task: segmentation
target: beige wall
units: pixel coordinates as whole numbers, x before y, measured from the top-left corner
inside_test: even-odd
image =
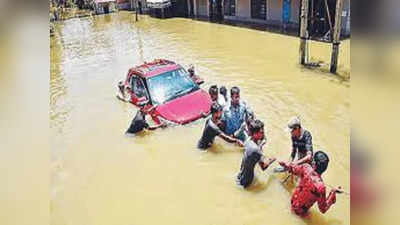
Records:
[[[252,0],[236,0],[236,16],[240,17],[244,17],[249,18],[251,17],[251,10],[250,1]]]
[[[299,23],[300,8],[300,4],[301,0],[291,0],[291,16],[290,21],[294,23]]]
[[[282,0],[267,0],[267,19],[270,20],[277,20],[281,21],[282,19]]]

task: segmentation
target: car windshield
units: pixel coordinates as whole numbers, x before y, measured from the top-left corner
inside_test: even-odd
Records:
[[[161,104],[196,90],[199,89],[198,85],[194,83],[187,73],[183,68],[181,68],[176,70],[167,72],[150,78],[148,80],[148,85],[153,104]]]

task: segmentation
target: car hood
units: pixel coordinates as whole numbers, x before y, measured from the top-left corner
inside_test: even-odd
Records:
[[[200,89],[193,92],[170,101],[158,106],[156,109],[160,116],[170,121],[181,124],[185,124],[195,120],[202,117],[202,113],[208,113],[210,110],[211,100],[208,94],[204,90]]]

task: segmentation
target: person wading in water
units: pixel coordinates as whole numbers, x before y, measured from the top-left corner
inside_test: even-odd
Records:
[[[303,128],[302,128],[300,119],[297,117],[293,117],[288,123],[288,127],[290,130],[292,143],[291,160],[294,164],[299,165],[303,163],[311,163],[313,154],[313,150],[312,137],[311,133],[307,130]],[[295,158],[298,154],[298,158],[295,162]]]
[[[261,168],[263,170],[267,169],[276,159],[274,158],[266,159],[263,153],[262,147],[263,147],[262,141],[265,140],[264,133],[264,126],[263,122],[259,120],[251,121],[249,128],[251,138],[247,139],[244,145],[245,149],[243,157],[239,174],[237,176],[237,184],[246,188],[251,185],[254,179],[254,170],[257,163]]]
[[[214,102],[211,107],[211,118],[207,119],[203,133],[198,143],[198,148],[202,150],[209,148],[212,144],[216,136],[217,136],[223,139],[228,142],[238,144],[239,146],[243,146],[243,144],[240,140],[226,135],[221,131],[219,127],[221,123],[222,107],[218,103]]]
[[[300,119],[298,117],[294,117],[289,120],[288,125],[287,125],[291,135],[292,146],[290,158],[291,162],[295,165],[299,165],[305,163],[311,164],[313,155],[313,150],[312,137],[310,132],[302,127]],[[281,167],[274,168],[274,172],[286,172],[285,168]],[[294,177],[290,175],[283,181],[286,182],[289,177],[292,177],[292,182]],[[298,158],[295,160],[297,154]]]
[[[226,127],[225,132],[228,135],[239,139],[243,141],[245,141],[245,135],[238,136],[234,136],[236,131],[238,131],[242,125],[242,124],[246,122],[246,118],[247,112],[248,111],[250,110],[246,103],[240,99],[240,89],[237,87],[232,87],[230,91],[231,97],[231,101],[227,104],[225,108],[224,107],[223,119],[226,123]],[[242,133],[237,133],[240,134],[244,134]]]
[[[189,74],[189,76],[196,84],[200,85],[204,83],[204,80],[195,74],[195,69],[193,65],[190,65],[188,70]]]
[[[343,193],[340,187],[332,189],[326,198],[326,188],[324,183],[321,177],[322,173],[326,170],[328,166],[329,160],[328,156],[322,151],[319,151],[314,154],[314,159],[311,164],[305,163],[299,165],[292,162],[284,162],[282,161],[278,163],[292,174],[300,178],[300,181],[295,190],[292,196],[291,203],[291,208],[293,212],[299,216],[304,217],[308,215],[308,211],[317,201],[319,209],[324,214],[336,201],[336,193]]]
[[[124,133],[128,136],[134,136],[145,129],[150,130],[154,130],[160,128],[164,128],[168,125],[164,123],[162,123],[154,126],[150,126],[147,122],[145,118],[147,114],[151,113],[151,112],[154,108],[155,107],[148,105],[144,105],[146,106],[143,106],[138,110],[136,115],[132,121],[130,126],[126,132]]]
[[[216,102],[223,107],[225,107],[226,103],[224,96],[220,95],[219,92],[218,87],[217,85],[214,85],[210,86],[210,87],[208,92],[212,101],[212,102]]]

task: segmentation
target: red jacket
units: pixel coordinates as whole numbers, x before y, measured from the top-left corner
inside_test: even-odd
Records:
[[[300,216],[307,216],[309,208],[311,208],[315,202],[318,202],[318,206],[320,211],[324,214],[336,201],[336,192],[332,190],[326,199],[326,190],[325,185],[320,175],[308,164],[304,164],[296,166],[288,166],[289,171],[295,175],[300,177],[300,181],[294,192],[291,200],[292,210],[295,213]]]

